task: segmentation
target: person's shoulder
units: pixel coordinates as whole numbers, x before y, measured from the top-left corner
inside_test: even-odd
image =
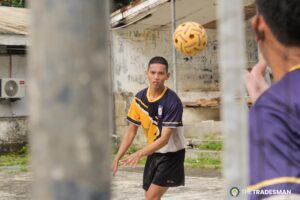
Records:
[[[173,89],[167,88],[167,96],[171,99],[175,100],[176,101],[180,101],[181,103],[181,101],[177,94],[175,94],[177,93],[172,90]]]
[[[282,103],[288,103],[287,100],[297,99],[297,102],[300,96],[300,89],[299,91],[300,80],[299,76],[300,74],[300,70],[296,70],[286,74],[284,77],[277,82],[272,85],[266,93],[266,97],[268,97],[278,101],[282,101]]]
[[[135,97],[140,98],[138,99],[142,99],[146,97],[147,92],[147,88],[145,88],[136,93]]]
[[[168,88],[166,93],[166,97],[168,105],[172,106],[173,105],[182,106],[182,103],[179,97],[172,89]]]
[[[300,106],[300,101],[299,103],[300,95],[300,91],[298,85],[300,85],[300,81],[299,77],[300,71],[299,69],[297,73],[291,72],[289,73],[280,80],[269,87],[257,100],[252,107],[260,109],[262,107],[263,107],[274,110],[286,110],[289,108],[296,108]]]

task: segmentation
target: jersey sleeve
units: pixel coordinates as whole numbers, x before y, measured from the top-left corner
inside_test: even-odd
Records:
[[[175,128],[181,126],[182,126],[182,119],[183,107],[181,102],[179,101],[178,101],[174,103],[169,107],[165,111],[165,113],[163,119],[162,126],[164,127]]]
[[[136,125],[136,126],[140,126],[141,124],[139,109],[138,105],[136,101],[136,98],[134,98],[131,103],[130,106],[127,116],[127,120],[132,123]]]

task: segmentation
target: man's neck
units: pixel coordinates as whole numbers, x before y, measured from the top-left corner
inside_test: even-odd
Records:
[[[149,96],[152,100],[155,99],[160,96],[163,92],[165,88],[165,86],[158,88],[154,88],[149,86]]]
[[[295,66],[300,64],[300,48],[290,47],[286,47],[282,46],[279,48],[277,48],[277,51],[271,50],[270,53],[272,52],[269,59],[269,64],[271,65],[275,81],[278,81],[290,71],[288,70]]]

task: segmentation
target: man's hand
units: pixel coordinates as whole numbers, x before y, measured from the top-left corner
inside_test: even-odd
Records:
[[[115,175],[118,169],[118,165],[120,160],[126,152],[132,143],[135,136],[137,132],[138,126],[134,125],[135,124],[130,123],[128,127],[128,129],[126,133],[123,138],[122,142],[118,151],[112,164],[112,171],[113,175]]]
[[[139,151],[138,151],[130,155],[126,158],[120,161],[122,165],[127,165],[133,167],[135,167],[138,163],[140,159],[142,156],[141,150]]]
[[[246,72],[245,76],[246,86],[250,96],[253,104],[265,90],[269,87],[267,83],[264,78],[267,66],[266,62],[262,55],[260,54],[259,58],[259,62],[252,68],[251,72]]]
[[[114,177],[115,175],[118,170],[118,166],[119,160],[115,158],[112,164],[112,171]]]

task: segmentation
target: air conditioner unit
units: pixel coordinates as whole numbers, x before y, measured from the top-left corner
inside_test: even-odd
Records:
[[[0,98],[11,99],[16,99],[21,98],[25,96],[25,81],[24,79],[14,78],[1,78],[0,81],[0,87],[1,89],[0,94]]]

